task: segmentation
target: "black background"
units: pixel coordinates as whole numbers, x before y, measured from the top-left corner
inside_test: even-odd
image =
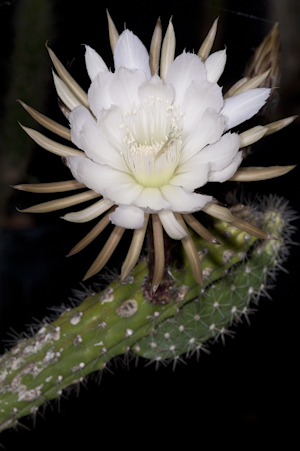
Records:
[[[119,364],[103,374],[101,385],[91,380],[81,387],[79,397],[74,393],[55,401],[37,416],[35,429],[31,418],[22,420],[25,427],[2,432],[0,442],[9,451],[29,446],[32,451],[47,446],[56,450],[129,446],[183,446],[187,448],[209,446],[213,449],[220,444],[245,449],[258,445],[269,447],[282,440],[285,447],[296,438],[299,370],[297,366],[299,298],[298,291],[299,247],[293,245],[289,260],[284,266],[290,273],[279,273],[276,287],[271,293],[273,300],[261,299],[258,313],[251,317],[251,328],[247,324],[237,327],[235,340],[228,339],[225,347],[221,344],[211,346],[211,355],[202,355],[199,361],[193,358],[177,366],[173,373],[172,366],[156,368],[140,359],[136,367],[133,361],[128,368]],[[225,90],[240,77],[254,49],[280,18],[274,15],[273,1],[191,1],[114,2],[55,0],[52,4],[52,24],[49,45],[81,85],[87,90],[89,83],[84,67],[84,50],[81,44],[86,43],[97,50],[111,68],[112,62],[108,38],[105,8],[107,7],[119,31],[127,27],[140,37],[148,49],[157,17],[161,16],[164,32],[172,15],[177,41],[176,52],[198,50],[214,18],[220,16],[219,32],[214,51],[227,47],[228,61],[221,83]],[[99,251],[97,244],[71,259],[64,258],[70,249],[91,228],[67,223],[59,219],[60,212],[30,218],[31,227],[4,226],[1,231],[0,281],[1,285],[0,332],[5,348],[11,327],[19,334],[34,317],[40,319],[50,314],[49,307],[66,303],[72,295],[71,288],[80,289],[79,281]],[[299,159],[299,120],[287,129],[266,138],[255,146],[247,165],[277,165],[296,164]],[[246,184],[243,191],[257,195],[275,193],[288,199],[295,211],[299,211],[299,169],[289,175],[272,181]],[[9,83],[9,66],[4,64],[14,46],[14,18],[20,1],[0,1],[0,23],[3,84],[4,95]],[[29,166],[29,173],[43,182],[68,179],[68,170],[57,161],[57,157],[36,147]],[[299,113],[299,86],[283,79],[275,119]],[[15,206],[22,208],[45,200],[26,193],[16,192],[9,201],[8,212],[12,225]],[[55,91],[49,78],[44,113],[60,122],[65,122],[58,109]],[[122,257],[119,252],[108,265],[114,269]],[[15,133],[23,134],[16,123]],[[299,232],[293,238],[299,242]]]

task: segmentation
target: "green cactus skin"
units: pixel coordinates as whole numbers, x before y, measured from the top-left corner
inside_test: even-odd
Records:
[[[136,354],[157,362],[163,359],[172,359],[175,363],[181,354],[190,354],[201,349],[210,338],[223,337],[227,330],[242,314],[247,317],[248,305],[251,299],[257,299],[265,289],[266,278],[278,260],[278,254],[286,239],[284,210],[279,201],[273,203],[276,208],[263,208],[263,228],[278,240],[265,240],[245,259],[247,253],[257,239],[221,221],[215,221],[213,228],[214,237],[223,244],[218,246],[205,242],[199,237],[194,237],[195,244],[200,253],[204,272],[206,289],[202,289],[194,280],[187,262],[184,269],[169,268],[174,281],[170,303],[163,305],[152,304],[146,301],[141,287],[148,273],[147,264],[143,261],[137,265],[125,284],[114,281],[104,290],[92,296],[88,296],[82,304],[75,308],[65,310],[53,323],[46,323],[30,338],[22,339],[0,359],[0,431],[15,426],[20,418],[37,412],[40,405],[59,396],[65,388],[83,380],[85,376],[103,368],[113,358],[130,350]],[[249,214],[246,209],[241,209],[242,215]]]

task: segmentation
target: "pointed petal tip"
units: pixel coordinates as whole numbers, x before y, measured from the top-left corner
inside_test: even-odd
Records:
[[[23,190],[22,185],[10,185],[10,187],[18,190],[24,191],[24,188]]]

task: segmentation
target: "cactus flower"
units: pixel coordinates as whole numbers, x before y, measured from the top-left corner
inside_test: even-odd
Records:
[[[52,131],[72,141],[80,150],[61,145],[24,126],[25,131],[43,147],[63,157],[75,180],[38,188],[21,184],[16,188],[40,191],[65,191],[87,187],[89,191],[29,208],[25,211],[37,212],[54,210],[78,204],[91,199],[98,199],[92,205],[82,210],[65,214],[63,219],[73,222],[86,222],[105,214],[98,224],[69,254],[76,253],[88,244],[111,222],[115,227],[109,239],[85,277],[90,277],[102,269],[120,241],[125,229],[134,229],[131,246],[122,268],[121,279],[125,278],[136,264],[141,250],[150,214],[152,215],[155,255],[155,268],[152,286],[154,292],[162,279],[164,267],[163,229],[172,239],[181,240],[190,261],[195,279],[202,285],[202,271],[186,223],[209,241],[217,242],[191,214],[200,210],[229,222],[238,221],[226,208],[216,205],[206,186],[208,182],[224,182],[236,176],[238,180],[261,179],[280,175],[291,168],[257,168],[239,173],[243,153],[239,149],[260,139],[267,131],[267,127],[255,127],[240,135],[229,130],[255,115],[264,106],[270,94],[270,89],[257,87],[262,79],[252,81],[251,87],[224,99],[221,88],[218,82],[226,63],[226,50],[221,50],[209,55],[214,39],[216,21],[198,54],[184,52],[175,58],[175,34],[171,21],[161,47],[161,28],[158,20],[153,36],[149,55],[146,48],[136,35],[127,29],[119,36],[109,16],[110,40],[114,56],[114,72],[110,71],[98,53],[86,45],[85,61],[91,84],[87,95],[75,82],[49,48],[50,56],[59,75],[54,74],[54,82],[70,124],[70,131],[22,104],[36,119]],[[245,230],[240,220],[233,225]],[[253,226],[252,232],[260,237],[260,232]]]

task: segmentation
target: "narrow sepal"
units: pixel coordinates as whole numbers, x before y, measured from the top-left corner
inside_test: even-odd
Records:
[[[154,271],[152,283],[152,293],[155,293],[162,279],[164,271],[165,263],[164,245],[163,238],[163,230],[161,222],[159,218],[158,214],[153,214],[152,217],[153,234],[154,242]]]
[[[67,140],[71,141],[71,134],[70,129],[67,128],[49,118],[42,114],[37,111],[20,100],[18,100],[19,102],[23,107],[36,121],[47,129]]]
[[[150,48],[149,61],[151,73],[152,76],[158,73],[159,67],[159,61],[161,48],[162,38],[162,29],[161,22],[160,18],[158,18],[154,31],[151,42]]]
[[[181,239],[181,241],[189,261],[193,275],[195,279],[199,285],[204,286],[203,279],[201,262],[197,251],[194,243],[189,233],[184,221],[180,213],[174,213],[175,216],[180,225],[186,230],[187,236]]]
[[[121,271],[121,275],[120,280],[122,281],[125,279],[136,264],[140,255],[146,232],[149,218],[149,214],[145,213],[145,217],[143,227],[134,230],[133,235],[132,241],[125,260],[122,266]]]
[[[205,61],[209,55],[213,45],[215,38],[216,35],[218,22],[219,18],[216,18],[208,34],[202,44],[198,52],[198,56],[203,60],[201,61]]]
[[[91,230],[86,236],[73,247],[67,256],[68,257],[69,257],[81,251],[82,250],[89,244],[106,228],[108,224],[110,224],[109,214],[113,212],[115,208],[115,207],[109,211]]]
[[[115,250],[118,244],[124,233],[125,229],[118,226],[115,226],[110,236],[106,242],[100,253],[92,265],[84,276],[83,280],[86,280],[94,275],[100,271],[105,265]]]
[[[283,175],[287,173],[296,167],[296,165],[292,165],[288,166],[282,166],[260,167],[247,167],[239,168],[232,178],[230,178],[229,181],[240,181],[245,182],[258,181],[270,179]]]
[[[48,202],[41,203],[25,209],[21,210],[17,210],[24,213],[43,213],[55,211],[62,209],[67,208],[74,205],[94,199],[101,196],[101,195],[91,190],[85,192],[71,196],[60,199],[53,200]]]
[[[80,156],[85,157],[85,153],[76,149],[63,145],[52,140],[48,138],[39,132],[30,128],[26,127],[19,123],[22,128],[36,143],[46,150],[51,152],[62,157],[73,156]]]
[[[228,208],[209,202],[208,202],[202,210],[206,213],[216,218],[229,223],[233,221],[234,219],[233,215],[231,213]]]
[[[170,66],[174,60],[175,52],[176,41],[174,29],[173,25],[171,20],[170,19],[169,24],[163,41],[161,55],[160,74],[160,78],[164,81],[166,77],[168,70]]]
[[[70,191],[85,188],[86,186],[74,179],[74,180],[65,181],[61,182],[43,183],[37,184],[22,184],[11,186],[14,188],[23,191],[37,193],[53,193]]]
[[[192,214],[183,214],[184,221],[200,236],[207,241],[213,244],[220,244],[216,239],[211,233],[211,232],[204,227]]]
[[[86,93],[78,84],[68,72],[52,50],[48,47],[47,43],[46,42],[46,47],[48,51],[53,64],[58,73],[61,78],[80,101],[83,105],[89,108],[88,98]]]
[[[119,34],[114,24],[108,11],[106,9],[108,22],[109,32],[109,37],[112,53],[114,53],[115,46],[117,41],[119,37]]]

